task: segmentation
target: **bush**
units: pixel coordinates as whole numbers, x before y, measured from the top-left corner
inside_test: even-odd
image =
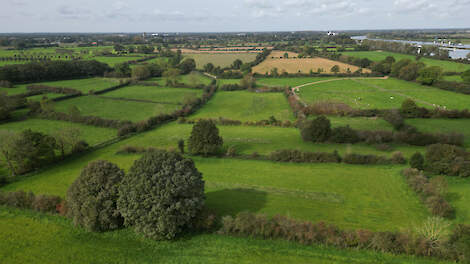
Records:
[[[404,117],[411,118],[415,118],[422,117],[423,113],[424,110],[418,107],[414,101],[410,99],[407,99],[402,102],[401,109],[400,108],[401,113]]]
[[[351,128],[350,129],[349,125],[345,126],[337,127],[332,130],[330,140],[335,143],[356,143],[360,141],[359,137],[356,131]]]
[[[425,168],[433,173],[438,174],[452,175],[456,176],[460,174],[460,173],[465,174],[468,168],[468,160],[469,154],[463,149],[453,145],[443,144],[435,144],[428,147],[426,153],[425,158],[426,162],[425,164]]]
[[[30,209],[41,212],[53,213],[57,213],[56,206],[62,202],[61,198],[57,196],[45,195],[35,195],[31,192],[17,191],[8,193],[0,192],[0,205],[3,205],[23,209]]]
[[[67,195],[68,216],[73,219],[75,225],[80,225],[91,231],[104,231],[116,229],[121,227],[123,223],[122,217],[117,209],[118,189],[119,184],[125,173],[114,164],[106,161],[96,161],[88,164],[82,171],[80,175],[69,188]]]
[[[327,141],[330,137],[331,133],[331,125],[330,120],[323,116],[320,116],[313,120],[308,120],[303,123],[301,129],[301,135],[304,141],[323,142]]]
[[[193,126],[192,131],[190,137],[188,141],[188,148],[189,152],[196,155],[200,154],[204,155],[215,154],[223,144],[223,139],[219,135],[219,131],[215,124],[210,120],[200,120]]]
[[[149,238],[158,239],[171,239],[188,227],[201,211],[204,205],[204,182],[201,175],[196,168],[192,160],[183,158],[180,154],[174,152],[154,151],[145,154],[140,159],[136,161],[125,176],[119,188],[118,208],[125,220],[126,226],[134,226],[135,230]]]
[[[453,256],[454,254],[456,259],[463,263],[470,263],[470,225],[459,224],[454,230],[450,237],[449,242],[449,246],[452,250]]]
[[[398,130],[402,129],[405,125],[404,119],[403,118],[399,112],[400,111],[395,110],[391,110],[393,111],[387,111],[384,115],[383,117],[385,121],[389,122],[394,128],[394,129]]]
[[[302,152],[298,150],[279,150],[270,153],[268,157],[269,160],[280,162],[294,162],[301,163],[299,162],[316,163],[337,163],[341,162],[341,158],[336,151],[332,153],[316,152]]]
[[[410,164],[411,168],[414,168],[419,170],[423,170],[424,168],[424,158],[422,154],[418,152],[417,152],[411,156],[410,160]]]

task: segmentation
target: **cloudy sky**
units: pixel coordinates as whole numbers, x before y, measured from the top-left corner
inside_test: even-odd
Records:
[[[323,30],[422,28],[470,27],[470,0],[313,0],[142,0],[0,0],[0,32],[168,32],[208,32],[231,31],[280,31],[303,30]]]

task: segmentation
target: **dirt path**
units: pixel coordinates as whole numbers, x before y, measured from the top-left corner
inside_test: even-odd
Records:
[[[356,77],[340,78],[324,80],[308,83],[297,86],[292,88],[292,91],[295,92],[300,90],[300,88],[311,85],[322,83],[330,82],[334,81],[347,80],[351,80],[370,79],[377,79],[384,80],[390,78],[387,76],[383,76],[385,77]]]
[[[210,74],[206,72],[203,72],[203,74],[213,79],[217,79],[217,76]]]

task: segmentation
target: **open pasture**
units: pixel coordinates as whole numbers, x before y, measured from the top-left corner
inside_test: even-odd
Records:
[[[245,63],[253,61],[256,57],[258,53],[250,53],[206,53],[188,54],[184,54],[185,57],[192,58],[196,61],[196,68],[201,69],[208,63],[212,63],[215,67],[219,66],[222,68],[231,66],[231,65],[236,59],[240,59],[241,61]]]
[[[411,59],[413,62],[417,57],[411,55],[382,51],[356,51],[354,52],[342,52],[342,54],[355,57],[362,58],[367,58],[373,61],[379,61],[383,60],[387,57],[390,56],[394,57],[396,61],[403,59]],[[465,64],[456,62],[426,58],[422,58],[418,60],[428,66],[438,66],[442,67],[444,71],[451,72],[462,72],[466,70],[470,69],[470,64]]]
[[[352,72],[358,71],[359,67],[343,63],[322,58],[295,58],[283,59],[275,58],[277,59],[272,59],[269,57],[261,63],[254,67],[253,66],[252,72],[260,74],[271,74],[271,69],[277,68],[279,74],[285,72],[293,74],[297,73],[301,73],[308,74],[310,71],[317,72],[320,68],[323,73],[332,73],[331,68],[336,65],[338,65],[340,69],[339,73],[346,73],[348,69]],[[363,72],[368,72],[371,70],[363,69]]]
[[[82,96],[79,97],[54,103],[55,110],[61,112],[68,112],[72,106],[77,106],[82,116],[98,116],[106,119],[127,120],[135,122],[145,120],[150,117],[165,113],[171,112],[180,108],[180,106],[172,104],[167,104],[149,103],[101,98],[97,96]]]
[[[267,119],[272,116],[279,120],[289,120],[293,121],[294,117],[290,109],[286,97],[281,93],[259,93],[244,91],[239,91],[225,92],[221,91],[216,93],[212,99],[201,109],[196,114],[190,117],[195,119],[200,118],[216,118],[221,117],[244,121],[258,121]]]
[[[406,123],[418,128],[419,131],[434,133],[446,133],[455,132],[460,133],[464,135],[465,143],[465,148],[470,148],[470,120],[466,119],[407,119]]]
[[[26,119],[28,120],[14,122],[10,122],[0,125],[0,130],[7,130],[11,131],[20,132],[26,129],[30,129],[34,131],[40,132],[51,135],[61,129],[68,128],[75,128],[80,130],[82,139],[92,146],[108,140],[112,139],[116,137],[116,130],[108,128],[104,128],[92,126],[85,125],[63,121],[52,120],[38,119]]]
[[[399,256],[364,250],[347,250],[315,245],[304,245],[278,240],[265,240],[208,234],[189,235],[175,241],[155,241],[143,238],[137,235],[130,229],[125,229],[113,232],[95,233],[73,226],[72,222],[62,217],[1,207],[0,212],[0,233],[4,235],[0,243],[0,259],[10,264],[29,263],[48,263],[52,264],[73,263],[94,263],[98,264],[119,263],[221,263],[260,263],[264,262],[275,263],[288,263],[286,262],[317,264],[356,263],[372,264],[409,263],[423,264],[428,263],[448,263],[437,260],[400,255]],[[96,248],[107,248],[97,255]],[[24,254],[26,244],[28,254]],[[54,257],[50,257],[53,251]]]
[[[416,83],[391,78],[386,80],[378,79],[363,79],[337,80],[310,85],[300,88],[299,95],[306,103],[310,104],[323,101],[342,102],[354,108],[363,109],[370,109],[375,108],[382,109],[399,108],[404,100],[408,98],[415,100],[418,105],[429,108],[433,108],[439,106],[449,109],[465,109],[469,107],[468,103],[470,99],[470,95],[464,95],[427,86],[420,85]]]
[[[133,99],[156,102],[160,103],[181,104],[190,100],[201,97],[203,92],[202,89],[176,88],[169,87],[149,86],[145,86],[133,85],[131,86],[127,86],[120,89],[116,90],[103,94],[103,96],[107,97],[120,98],[124,100],[127,99]]]
[[[198,72],[194,72],[189,74],[184,75],[180,75],[179,79],[178,80],[179,83],[183,83],[189,85],[200,85],[198,84],[209,85],[212,81],[213,79],[205,75]],[[142,81],[145,82],[155,82],[162,86],[166,85],[166,78],[164,77],[155,77]]]

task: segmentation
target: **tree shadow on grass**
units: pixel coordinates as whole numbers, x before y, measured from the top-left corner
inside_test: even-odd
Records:
[[[265,207],[267,199],[267,192],[251,189],[235,188],[233,189],[225,189],[212,192],[206,193],[206,204],[207,208],[216,212],[216,214],[220,216],[231,215],[233,216],[241,212],[246,211],[255,213],[259,211]]]

